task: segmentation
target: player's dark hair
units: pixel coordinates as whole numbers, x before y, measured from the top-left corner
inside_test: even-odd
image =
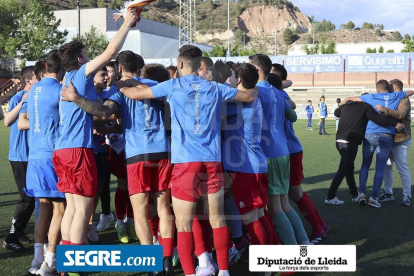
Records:
[[[282,89],[282,79],[277,75],[273,73],[270,73],[268,76],[267,81],[273,86],[277,89],[280,90]]]
[[[336,102],[339,103],[341,102],[341,99],[339,98],[337,98]]]
[[[172,65],[169,66],[165,69],[170,70],[171,70],[175,72],[177,71],[177,67]]]
[[[166,81],[170,79],[170,75],[167,69],[161,64],[147,64],[142,68],[142,72],[141,74],[144,78],[156,81],[159,83]]]
[[[308,103],[313,101],[309,100],[308,99]]]
[[[209,68],[214,65],[214,63],[210,57],[202,57],[201,59],[201,63],[202,62],[207,66],[205,67]]]
[[[77,70],[79,66],[78,63],[78,57],[81,57],[82,49],[86,48],[85,47],[85,46],[82,42],[78,41],[72,41],[63,45],[59,48],[59,55],[61,60],[61,64],[66,71],[69,72],[75,70]]]
[[[60,69],[61,65],[61,63],[58,50],[53,50],[49,52],[46,58],[47,70],[48,73],[58,73]]]
[[[142,56],[138,54],[136,54],[137,62],[138,62],[138,66],[137,73],[140,73],[141,69],[145,66],[145,62]]]
[[[115,63],[118,66],[122,66],[124,71],[131,73],[135,73],[140,69],[138,64],[139,62],[137,57],[135,53],[131,51],[127,50],[128,51],[123,51],[117,55]]]
[[[42,58],[35,63],[34,68],[34,73],[36,76],[36,78],[39,82],[42,78],[42,74],[45,74],[47,71],[46,64],[46,60],[43,58]]]
[[[250,60],[252,64],[260,68],[264,73],[267,76],[270,72],[272,68],[272,64],[271,60],[267,55],[261,54],[257,54],[255,55],[249,56],[249,60]]]
[[[376,89],[381,92],[389,92],[389,84],[387,80],[382,79],[380,80],[376,83]]]
[[[395,90],[398,91],[403,91],[403,82],[401,80],[397,79],[394,79],[390,81],[390,83],[394,88],[394,92]]]
[[[191,67],[191,71],[195,72],[200,68],[201,64],[202,52],[198,47],[190,45],[183,45],[179,50],[179,54],[178,59],[189,64]]]
[[[273,64],[272,65],[272,73],[273,73],[279,76],[282,80],[282,81],[287,79],[287,71],[284,66],[280,64],[275,63]]]
[[[26,85],[26,80],[31,80],[33,76],[34,72],[34,66],[26,66],[28,67],[24,67],[21,72],[21,81],[23,82],[23,86]]]
[[[214,81],[222,84],[226,82],[226,81],[232,74],[231,68],[221,60],[218,60],[214,65],[208,69],[212,72],[213,79],[212,80]]]
[[[106,65],[106,67],[110,67],[115,68],[115,61],[111,61],[107,63],[109,64]]]
[[[252,65],[247,63],[240,63],[235,66],[236,73],[237,71],[238,76],[241,80],[241,82],[244,88],[249,89],[254,88],[258,82],[259,76],[258,72],[255,66]]]

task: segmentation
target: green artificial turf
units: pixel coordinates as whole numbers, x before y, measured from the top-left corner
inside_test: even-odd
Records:
[[[304,148],[304,173],[306,178],[302,182],[303,190],[307,192],[317,207],[322,218],[331,227],[332,232],[322,244],[352,244],[357,245],[357,273],[329,273],[337,275],[414,275],[414,214],[413,205],[409,207],[399,206],[402,199],[401,180],[396,172],[395,177],[394,193],[396,201],[383,203],[383,208],[377,209],[352,203],[348,192],[347,185],[343,182],[338,192],[338,197],[346,203],[341,206],[328,206],[323,203],[330,183],[337,169],[339,161],[339,155],[335,146],[335,122],[328,120],[326,130],[331,136],[319,136],[316,127],[316,120],[314,120],[315,131],[306,131],[306,120],[299,120],[295,125],[295,130]],[[2,242],[8,232],[15,205],[19,198],[8,158],[9,130],[0,123],[0,174],[1,178],[0,193],[0,238]],[[27,271],[33,256],[33,248],[29,248],[26,252],[16,254],[0,248],[0,275],[8,275],[13,276],[28,275]],[[230,267],[230,275],[249,275],[248,268],[247,253],[245,253],[237,264]],[[106,231],[99,234],[100,240],[99,244],[119,244],[113,225]],[[371,190],[375,166],[371,166],[367,188],[367,196]],[[354,168],[358,184],[358,174],[361,163],[361,147]],[[140,275],[135,273],[90,273],[87,275]],[[116,182],[114,178],[111,183],[112,211],[114,204],[114,193],[116,189]],[[409,167],[412,172],[414,158],[412,149],[410,149],[409,158]],[[33,237],[33,217],[26,231],[29,236]],[[304,220],[305,229],[310,233],[310,224]],[[100,206],[95,218],[99,221]],[[177,275],[182,275],[181,269],[177,268]],[[308,273],[305,275],[320,275],[324,274]],[[296,204],[291,205],[297,210]]]

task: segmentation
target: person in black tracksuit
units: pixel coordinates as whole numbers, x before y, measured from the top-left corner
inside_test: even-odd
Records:
[[[358,146],[362,144],[368,122],[370,120],[380,125],[399,127],[396,120],[390,118],[377,113],[371,105],[363,102],[355,102],[349,101],[344,105],[340,106],[334,113],[336,117],[340,117],[340,120],[336,137],[336,146],[341,156],[339,167],[337,173],[333,179],[324,203],[332,205],[339,205],[345,203],[336,197],[337,190],[345,176],[353,200],[358,197],[358,191],[354,176],[354,163],[358,150]]]

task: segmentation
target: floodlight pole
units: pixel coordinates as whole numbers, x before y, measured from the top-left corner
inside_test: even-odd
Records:
[[[275,36],[274,41],[275,39],[275,57],[277,54],[277,5],[275,5],[275,18],[274,23],[275,27],[274,25]]]
[[[81,30],[80,25],[80,2],[79,0],[77,1],[77,5],[78,21],[78,39],[80,39],[80,28]]]
[[[228,44],[227,57],[230,57],[231,56],[230,47],[230,0],[228,0]]]

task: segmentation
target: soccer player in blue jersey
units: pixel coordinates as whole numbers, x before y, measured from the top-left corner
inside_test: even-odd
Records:
[[[260,145],[263,122],[263,111],[261,101],[257,99],[251,103],[238,104],[233,102],[228,102],[223,110],[226,117],[224,128],[224,138],[222,150],[223,162],[224,169],[229,172],[233,180],[233,192],[236,203],[251,240],[251,244],[256,245],[273,244],[273,236],[276,235],[273,223],[269,223],[264,214],[264,208],[266,208],[268,201],[268,169],[266,157]],[[259,74],[253,65],[245,63],[234,66],[238,77],[237,83],[240,90],[244,90],[254,88],[259,78]]]
[[[93,204],[97,183],[97,174],[93,151],[93,117],[71,102],[61,101],[59,106],[60,112],[60,125],[59,129],[60,135],[56,145],[53,160],[59,180],[58,189],[66,195],[67,207],[62,222],[62,243],[77,245],[86,243],[89,219],[93,210]],[[136,13],[128,9],[124,22],[103,53],[91,61],[87,56],[82,42],[73,41],[63,45],[59,49],[62,65],[66,71],[65,80],[65,86],[68,86],[70,81],[75,86],[79,94],[91,100],[96,101],[96,94],[93,84],[93,75],[112,59],[122,47],[130,28],[136,20]]]
[[[305,218],[310,224],[312,228],[312,233],[310,237],[310,243],[315,244],[320,242],[327,237],[327,233],[330,233],[330,228],[321,218],[317,209],[311,198],[302,190],[301,181],[304,177],[303,170],[303,149],[301,144],[293,129],[293,124],[290,120],[285,120],[285,132],[287,144],[290,156],[290,177],[289,198],[296,203],[299,209]],[[279,76],[284,83],[287,79],[287,72],[283,65],[279,64],[273,64],[273,73]],[[294,110],[296,107],[295,103],[291,100],[288,94],[282,89],[276,87],[285,99],[286,99]]]
[[[29,151],[27,175],[27,183],[26,194],[32,197],[39,198],[40,202],[40,211],[35,224],[35,255],[29,271],[32,274],[47,276],[56,274],[56,247],[60,241],[61,222],[65,207],[65,198],[64,194],[58,191],[57,186],[58,178],[56,174],[52,159],[55,145],[58,138],[60,93],[62,85],[60,83],[64,73],[61,69],[59,55],[57,50],[53,50],[47,55],[46,62],[46,66],[47,70],[42,79],[31,88],[27,101],[27,105],[23,106],[20,116],[25,115],[21,113],[27,113],[29,120]],[[48,248],[44,260],[43,249],[49,223]]]
[[[208,194],[210,221],[213,230],[214,240],[220,272],[219,276],[228,275],[229,251],[229,232],[224,218],[223,175],[221,162],[220,139],[221,105],[224,101],[235,100],[246,102],[252,102],[255,98],[256,90],[239,91],[233,88],[205,80],[198,76],[202,54],[199,48],[187,45],[180,48],[177,62],[180,78],[170,80],[152,87],[121,88],[124,95],[132,99],[139,100],[151,98],[163,98],[170,103],[172,123],[172,161],[175,165],[170,186],[173,198],[173,205],[178,233],[178,250],[185,275],[195,275],[194,258],[194,242],[192,230],[192,220],[198,198],[203,194]]]
[[[280,238],[286,244],[309,244],[307,236],[300,219],[294,210],[290,205],[288,196],[289,188],[290,165],[289,154],[284,128],[285,118],[291,121],[296,121],[297,117],[295,113],[289,104],[277,89],[270,85],[267,78],[271,70],[272,64],[270,58],[265,55],[259,54],[249,57],[249,62],[255,66],[259,73],[259,81],[257,85],[259,92],[259,99],[262,101],[264,122],[263,123],[261,146],[268,160],[269,193],[269,199],[268,208]]]
[[[135,230],[142,245],[152,245],[152,236],[150,226],[148,222],[149,198],[152,193],[160,219],[160,229],[164,251],[164,269],[167,275],[173,275],[172,257],[174,245],[173,217],[170,208],[170,190],[168,185],[171,178],[172,168],[169,158],[170,148],[164,125],[164,102],[155,99],[149,100],[135,101],[124,96],[115,85],[108,92],[104,105],[90,101],[70,91],[63,93],[65,100],[71,100],[90,114],[105,119],[115,113],[120,112],[121,116],[123,132],[126,140],[125,151],[128,176],[128,186],[135,219]],[[123,51],[117,56],[115,68],[122,75],[121,82],[125,85],[144,83],[149,86],[157,85],[157,81],[139,78],[135,75],[139,68],[138,61],[136,54],[130,51]],[[144,74],[160,81],[165,81],[169,79],[168,71],[162,67],[163,71],[157,70],[151,73],[148,67]],[[116,225],[118,231],[122,226]]]
[[[18,129],[19,113],[22,107],[23,101],[27,98],[28,94],[27,93],[37,81],[33,66],[22,68],[21,76],[21,80],[24,85],[24,89],[16,93],[11,99],[9,103],[9,108],[4,121],[5,126],[10,128],[9,159],[16,183],[20,199],[20,200],[16,207],[12,220],[11,228],[2,245],[3,248],[17,252],[24,250],[24,246],[22,245],[21,240],[25,243],[31,240],[25,235],[24,231],[35,207],[35,202],[34,198],[27,196],[23,190],[26,186],[26,177],[28,157],[28,150],[27,131],[19,131]]]
[[[366,204],[365,190],[368,177],[368,173],[374,153],[376,153],[376,162],[374,180],[371,196],[367,204],[376,208],[381,208],[378,198],[384,177],[384,172],[386,164],[392,150],[393,141],[393,137],[396,133],[394,126],[381,126],[369,120],[363,143],[363,160],[359,176],[359,202],[362,206]],[[390,86],[387,80],[379,80],[376,85],[377,93],[348,98],[341,102],[340,105],[345,104],[348,100],[365,102],[371,105],[375,108],[376,105],[381,105],[393,110],[397,110],[400,101],[405,98],[413,95],[413,91],[401,92],[394,92],[390,93]]]

